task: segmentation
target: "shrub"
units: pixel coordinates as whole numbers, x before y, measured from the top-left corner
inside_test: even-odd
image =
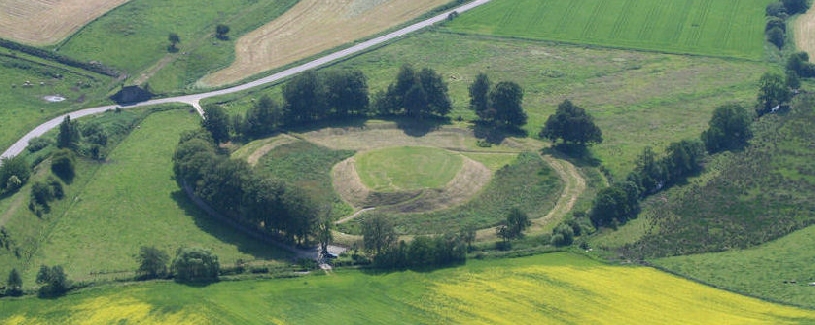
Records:
[[[209,250],[198,248],[180,248],[172,264],[172,269],[175,275],[175,280],[178,282],[188,283],[201,282],[213,282],[218,280],[218,277],[220,265],[218,261],[218,257]]]
[[[53,155],[52,160],[51,169],[54,174],[58,176],[65,181],[68,182],[72,181],[72,180],[75,175],[75,168],[74,155],[69,149],[63,149],[58,151]]]
[[[58,266],[48,267],[42,264],[36,278],[36,283],[42,285],[39,290],[39,294],[42,296],[55,296],[62,295],[70,289],[70,283],[65,274],[62,266]]]

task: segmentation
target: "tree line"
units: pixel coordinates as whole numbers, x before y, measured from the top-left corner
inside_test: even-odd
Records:
[[[797,14],[805,13],[808,9],[809,5],[807,0],[782,0],[768,4],[765,11],[766,18],[765,33],[766,39],[780,49],[784,46],[786,39],[786,21],[788,17]]]
[[[362,224],[363,243],[367,251],[373,255],[373,266],[382,269],[408,269],[438,267],[463,263],[466,261],[467,246],[474,240],[474,229],[471,233],[463,230],[460,234],[449,233],[435,236],[418,236],[408,243],[403,240],[399,240],[392,222],[383,215],[375,214],[365,215]]]

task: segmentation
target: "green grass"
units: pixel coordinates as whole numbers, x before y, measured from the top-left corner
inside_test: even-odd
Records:
[[[281,145],[275,148],[260,159],[254,169],[271,177],[292,183],[306,190],[320,207],[326,204],[332,204],[332,217],[339,217],[347,215],[353,212],[353,208],[344,203],[334,191],[331,178],[331,168],[337,163],[352,156],[354,152],[350,150],[334,150],[303,141]]]
[[[53,220],[37,239],[42,243],[30,261],[24,278],[31,286],[39,264],[63,265],[70,278],[76,280],[97,280],[120,276],[129,277],[138,266],[135,257],[141,246],[154,246],[173,255],[176,249],[183,246],[196,246],[211,249],[219,256],[223,265],[230,265],[240,258],[246,260],[282,258],[286,255],[274,248],[250,239],[224,225],[214,221],[196,208],[181,191],[173,179],[172,157],[180,132],[198,127],[199,117],[185,109],[155,113],[145,119],[141,125],[109,155],[108,162],[97,167],[88,162],[79,169],[82,174],[87,168],[92,174],[83,176],[88,184],[72,190],[66,200],[72,203],[64,214],[52,216]]]
[[[0,317],[0,322],[18,324],[58,323],[62,324],[105,323],[184,324],[314,324],[327,323],[350,324],[362,323],[379,324],[474,324],[478,323],[501,324],[537,323],[548,324],[685,324],[760,323],[785,324],[808,323],[815,321],[815,312],[771,303],[707,287],[645,267],[609,266],[581,256],[564,253],[554,253],[520,258],[471,261],[464,266],[428,272],[367,273],[354,270],[340,270],[325,276],[310,276],[288,279],[221,282],[202,287],[183,286],[169,282],[153,282],[136,285],[88,289],[56,299],[37,299],[32,297],[3,300],[4,313]]]
[[[815,266],[811,262],[815,257],[815,252],[811,249],[815,244],[815,227],[808,227],[753,249],[672,257],[653,260],[654,264],[715,286],[790,304],[800,305],[809,308],[815,308],[815,297],[812,293],[813,289],[807,284],[815,281]],[[793,280],[797,283],[788,283]]]
[[[64,66],[0,48],[0,99],[0,131],[0,152],[4,151],[12,144],[36,126],[60,114],[91,104],[100,104],[112,82],[110,77]],[[65,97],[65,101],[52,103],[43,99],[43,96],[58,95]],[[25,81],[31,81],[31,86],[24,86]]]
[[[754,124],[754,137],[746,150],[715,159],[709,168],[713,173],[691,181],[690,185],[667,193],[664,201],[650,206],[643,212],[657,221],[655,230],[647,234],[632,247],[632,254],[647,257],[659,257],[746,248],[768,242],[815,223],[815,205],[812,200],[815,189],[815,172],[811,159],[815,154],[815,135],[811,132],[815,118],[815,95],[799,95],[793,104],[793,110],[787,113],[766,115]]]
[[[530,121],[524,128],[530,135],[536,135],[549,115],[554,113],[558,104],[567,99],[594,115],[604,134],[604,143],[591,149],[616,178],[624,178],[632,168],[636,157],[647,144],[659,151],[676,140],[697,138],[705,128],[714,108],[727,102],[739,102],[750,106],[754,104],[759,76],[770,68],[768,64],[736,59],[667,54],[559,44],[540,41],[453,34],[431,31],[407,38],[337,64],[329,69],[357,68],[365,73],[372,93],[384,89],[394,80],[401,64],[410,63],[417,68],[430,67],[441,73],[449,85],[453,107],[451,118],[476,119],[475,113],[468,109],[469,97],[467,88],[478,72],[487,72],[492,81],[514,80],[526,90],[523,105]],[[242,98],[228,101],[225,105],[230,112],[242,112],[254,103],[250,100],[266,94],[279,99],[280,87],[276,86],[262,91],[256,90]],[[224,99],[214,98],[208,102],[220,102]]]
[[[200,1],[187,0],[173,1],[151,0],[133,0],[115,9],[86,26],[77,33],[55,47],[62,53],[83,60],[95,60],[123,70],[134,78],[165,57],[173,57],[174,61],[148,81],[155,92],[164,93],[192,85],[206,73],[227,66],[234,58],[234,40],[276,18],[297,3],[297,0],[280,0],[270,1],[242,0],[238,1],[224,0],[208,1],[204,6]],[[178,53],[168,54],[168,33],[177,33],[181,40]],[[222,23],[230,26],[229,40],[223,41],[214,37],[215,26]]]
[[[570,1],[548,0],[496,0],[462,16],[446,25],[449,30],[457,32],[528,38],[665,52],[735,57],[758,60],[764,57],[764,34],[765,6],[771,2],[767,0],[687,0],[665,1],[639,0],[578,0]]]
[[[411,190],[427,188],[441,188],[456,176],[462,165],[462,159],[460,155],[439,148],[429,147],[402,146],[368,151],[355,156],[355,167],[360,178],[365,185],[376,191],[394,191]]]
[[[520,153],[513,162],[498,170],[489,184],[468,202],[460,206],[435,212],[416,214],[386,214],[394,223],[398,232],[404,234],[435,234],[450,231],[456,231],[466,225],[474,225],[477,229],[492,227],[505,218],[513,207],[518,207],[532,218],[542,217],[552,209],[563,188],[563,182],[551,168],[534,152]],[[358,233],[359,224],[364,217],[337,226],[342,232]]]

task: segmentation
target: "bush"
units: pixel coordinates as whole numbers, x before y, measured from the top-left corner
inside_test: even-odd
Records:
[[[17,156],[12,158],[3,158],[0,162],[0,194],[12,192],[20,188],[30,177],[30,169],[24,157]]]
[[[772,27],[771,29],[766,32],[767,40],[771,43],[775,45],[780,49],[784,46],[785,41],[785,37],[784,32],[781,28],[777,27]]]
[[[50,138],[41,137],[37,137],[30,140],[27,147],[27,150],[32,153],[36,152],[54,143]]]
[[[39,290],[39,294],[42,296],[55,296],[62,295],[70,289],[70,283],[65,274],[62,266],[58,266],[48,267],[42,264],[36,278],[36,283],[43,285]]]
[[[209,250],[198,248],[180,248],[172,264],[172,269],[175,275],[175,280],[182,283],[207,282],[214,282],[218,280],[220,265],[218,261],[218,257]]]
[[[559,247],[572,245],[574,238],[574,232],[572,227],[564,223],[561,223],[553,229],[551,240],[551,245]]]
[[[67,182],[71,182],[75,175],[75,164],[73,152],[67,149],[61,149],[54,154],[52,158],[51,169],[54,174],[58,176],[62,179]]]

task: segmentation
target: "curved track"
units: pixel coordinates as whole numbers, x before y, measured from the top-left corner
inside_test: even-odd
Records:
[[[384,43],[407,35],[446,20],[450,13],[455,12],[462,13],[487,3],[492,0],[476,0],[388,34],[371,39],[342,50],[337,51],[303,64],[268,76],[263,78],[228,88],[203,93],[152,100],[125,106],[113,105],[83,109],[61,115],[40,125],[31,131],[2,153],[1,158],[8,158],[16,156],[24,150],[30,140],[58,126],[65,116],[69,116],[73,119],[102,112],[119,107],[124,108],[131,108],[172,103],[183,103],[191,105],[203,116],[203,112],[199,103],[203,99],[234,93],[276,82],[294,75],[326,65],[362,52]]]

